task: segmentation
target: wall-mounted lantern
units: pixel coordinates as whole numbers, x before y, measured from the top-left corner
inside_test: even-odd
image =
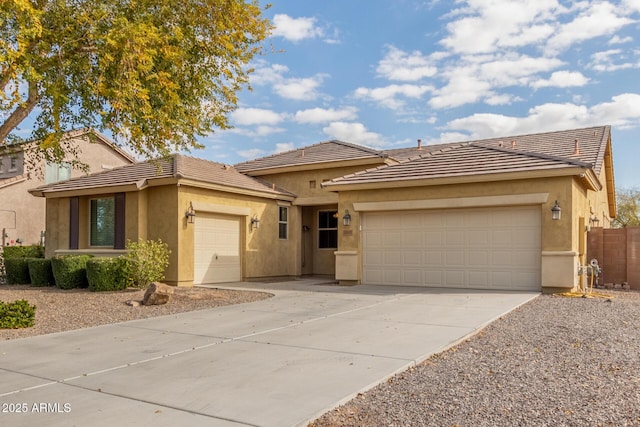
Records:
[[[258,216],[254,216],[250,221],[251,227],[253,229],[259,229],[260,225],[260,220],[256,217]]]
[[[185,211],[185,216],[187,219],[188,223],[192,223],[191,224],[195,223],[196,212],[195,211],[193,208],[192,203],[190,203],[190,204],[186,212]]]
[[[351,216],[348,210],[345,210],[345,213],[342,219],[343,219],[343,225],[345,226],[349,226],[351,221]]]
[[[560,220],[561,216],[561,209],[559,205],[558,206],[558,202],[556,199],[555,204],[551,209],[552,216],[552,220]]]
[[[598,227],[599,223],[599,218],[594,214],[593,213],[590,217],[589,222],[590,220],[590,225],[593,227]]]

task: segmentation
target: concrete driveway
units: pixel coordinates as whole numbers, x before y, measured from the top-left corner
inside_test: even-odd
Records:
[[[0,342],[0,425],[23,426],[270,426],[289,426],[302,425],[398,372],[472,335],[495,319],[536,297],[538,293],[470,291],[372,286],[340,287],[310,279],[279,283],[242,283],[224,287],[265,290],[274,293],[274,297],[263,301],[4,342]]]

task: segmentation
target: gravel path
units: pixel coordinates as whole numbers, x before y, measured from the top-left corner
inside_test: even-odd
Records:
[[[316,420],[312,427],[366,426],[640,426],[640,292],[608,291],[612,298],[573,298],[543,295],[498,320],[473,337],[443,353],[435,355],[423,363],[396,376]]]
[[[34,287],[22,285],[0,285],[0,301],[11,302],[24,298],[32,305],[36,305],[36,321],[34,327],[18,329],[0,329],[0,340],[12,339],[120,322],[217,307],[227,305],[251,302],[271,297],[271,294],[261,292],[215,289],[201,288],[176,288],[169,302],[165,305],[132,307],[124,303],[128,300],[142,300],[145,291],[141,290],[113,292],[91,292],[86,289],[63,290],[53,287]]]

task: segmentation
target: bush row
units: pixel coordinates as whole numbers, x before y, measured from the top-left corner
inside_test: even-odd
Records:
[[[33,250],[15,251],[9,254],[5,253],[6,280],[8,284],[30,284],[34,286],[56,286],[62,289],[87,288],[91,291],[110,291],[121,290],[127,287],[147,288],[151,282],[163,279],[170,252],[167,244],[160,241],[141,241],[127,244],[128,253],[123,256],[114,258],[102,257],[94,257],[90,255],[59,255],[48,259],[33,257],[29,255],[39,256],[40,252]],[[22,249],[27,247],[9,247]]]

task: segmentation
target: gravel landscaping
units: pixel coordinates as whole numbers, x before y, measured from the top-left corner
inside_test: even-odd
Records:
[[[640,293],[636,291],[606,291],[612,298],[577,298],[543,295],[496,321],[471,338],[390,379],[321,417],[310,425],[314,427],[369,426],[640,426]]]
[[[30,304],[36,306],[35,326],[30,328],[14,329],[0,329],[0,340],[13,339],[126,321],[217,307],[227,305],[251,302],[269,298],[272,294],[261,292],[200,288],[176,288],[169,302],[164,305],[131,307],[125,303],[129,300],[139,301],[143,299],[145,290],[131,290],[116,292],[91,292],[85,289],[62,290],[55,287],[34,287],[23,285],[0,285],[0,301],[11,302],[25,298]]]

